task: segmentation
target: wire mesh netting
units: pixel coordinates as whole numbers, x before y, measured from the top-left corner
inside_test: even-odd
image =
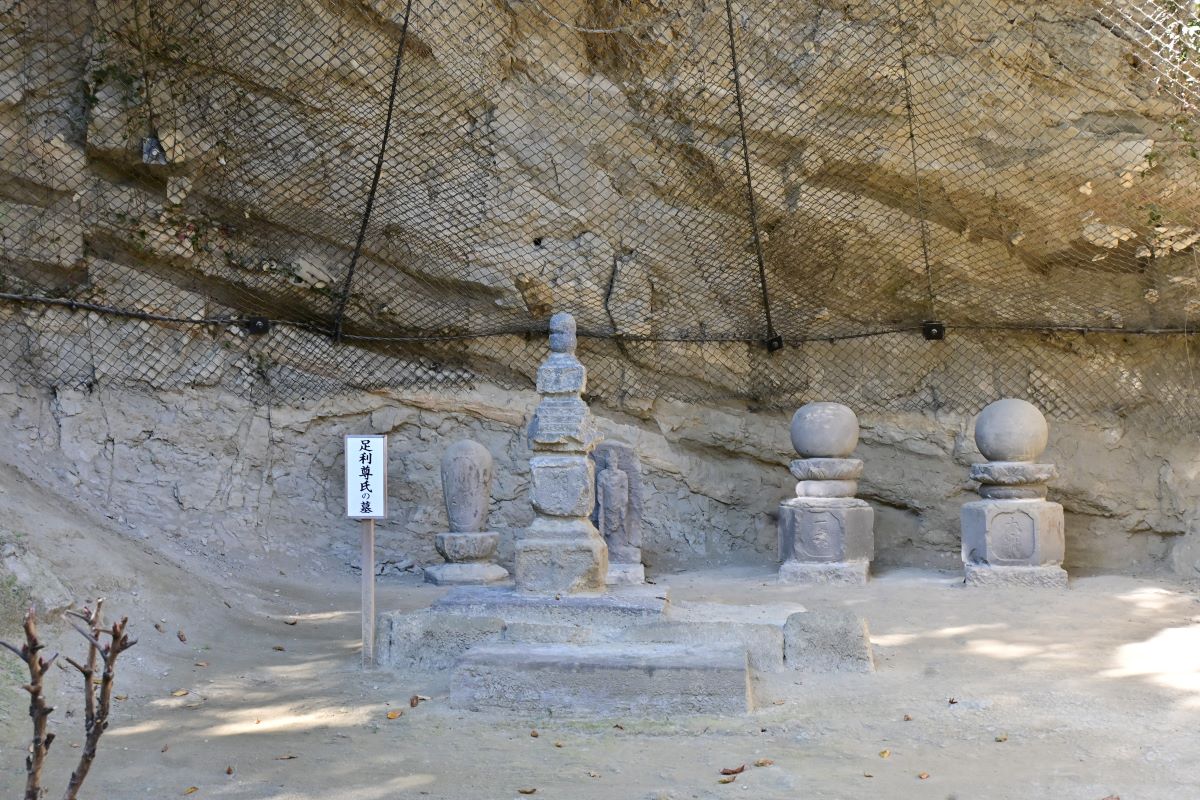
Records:
[[[481,380],[530,387],[551,312],[576,315],[594,398],[748,399],[765,408],[837,398],[864,410],[975,410],[1000,395],[1028,397],[1056,416],[1147,413],[1191,429],[1200,425],[1190,350],[1192,320],[1199,308],[1196,110],[1200,14],[1195,3],[1160,0],[739,2],[655,0],[12,0],[0,6],[0,323],[0,377],[58,387],[129,383],[163,389],[219,385],[261,402],[291,402],[357,388],[462,388]]]

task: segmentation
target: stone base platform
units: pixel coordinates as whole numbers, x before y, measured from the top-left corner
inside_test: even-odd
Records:
[[[969,564],[964,565],[967,586],[996,587],[1026,586],[1064,589],[1068,587],[1068,574],[1059,566],[997,566]]]
[[[869,562],[865,560],[844,562],[808,563],[789,559],[781,564],[778,577],[779,583],[806,584],[866,584],[869,577]]]
[[[508,571],[497,564],[482,562],[468,562],[464,563],[446,563],[427,567],[424,571],[425,580],[435,585],[477,585],[501,582],[509,577]]]
[[[512,713],[658,714],[663,713],[743,713],[754,707],[756,675],[794,670],[809,673],[872,670],[871,648],[864,620],[839,606],[812,611],[797,603],[752,604],[691,601],[673,605],[664,586],[618,586],[603,594],[545,595],[498,587],[457,587],[425,610],[380,614],[376,649],[379,666],[422,671],[451,671],[451,705],[462,708],[503,708]]]
[[[608,643],[595,645],[561,644],[491,644],[474,647],[459,660],[451,679],[451,706],[474,710],[485,708],[517,709],[536,714],[570,715],[643,714],[742,714],[754,709],[746,652],[736,647],[692,647],[683,645]]]

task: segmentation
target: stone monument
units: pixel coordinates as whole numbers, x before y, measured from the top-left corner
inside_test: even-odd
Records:
[[[964,504],[961,513],[962,555],[967,585],[1022,585],[1067,587],[1067,574],[1061,567],[1065,549],[1063,506],[1046,500],[1046,483],[1057,475],[1055,465],[1034,463],[1048,443],[1048,425],[1042,413],[1032,404],[1020,399],[1002,399],[987,405],[975,421],[975,439],[978,449],[989,462],[971,465],[970,478],[979,483],[980,500]]]
[[[796,411],[791,423],[791,441],[801,458],[790,462],[790,470],[797,480],[796,497],[781,502],[778,523],[781,565],[778,581],[786,583],[866,583],[874,551],[873,510],[866,502],[856,498],[857,481],[863,470],[862,460],[849,458],[858,444],[859,428],[857,417],[849,407],[837,403],[818,402],[807,404]]]
[[[471,440],[463,440],[451,445],[444,454],[441,463],[441,478],[450,531],[436,534],[435,547],[448,562],[425,569],[425,580],[438,585],[485,584],[503,580],[509,576],[507,570],[492,561],[499,539],[498,533],[485,530],[493,475],[493,458],[483,445]]]
[[[642,496],[641,473],[636,453],[630,445],[614,441],[606,441],[597,446],[593,454],[596,472],[595,482],[596,504],[592,519],[607,544],[609,555],[609,564],[606,581],[607,585],[640,584],[646,582],[641,551],[641,530]]]
[[[542,396],[528,427],[528,438],[535,455],[531,460],[531,498],[535,516],[531,526],[520,535],[515,546],[515,580],[518,590],[548,593],[596,592],[603,591],[608,570],[608,551],[603,538],[590,519],[595,500],[593,463],[588,456],[599,442],[599,436],[582,395],[586,385],[586,370],[576,356],[576,324],[570,314],[560,313],[550,319],[550,356],[538,369],[536,387]]]

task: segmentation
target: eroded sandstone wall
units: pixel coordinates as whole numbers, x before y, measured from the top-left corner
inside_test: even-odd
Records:
[[[342,518],[342,434],[389,433],[391,518],[378,527],[381,558],[398,568],[439,562],[432,536],[447,527],[437,471],[443,448],[462,437],[476,438],[494,453],[497,468],[490,524],[502,533],[501,560],[508,561],[515,532],[530,521],[528,457],[523,428],[537,395],[484,386],[467,393],[355,393],[300,407],[257,406],[213,388],[175,392],[40,390],[0,383],[0,451],[25,474],[118,520],[151,544],[232,559],[353,557],[357,524]],[[716,406],[660,402],[633,409],[594,408],[603,432],[637,446],[647,481],[644,527],[646,561],[656,570],[725,563],[771,563],[776,555],[775,510],[792,489],[787,414],[754,412],[740,405]],[[1200,525],[1197,520],[1200,457],[1189,443],[1156,438],[1141,430],[1057,422],[1046,457],[1061,467],[1050,496],[1067,508],[1068,569],[1145,573],[1168,571],[1200,579]],[[958,508],[972,497],[967,465],[978,459],[967,419],[951,416],[865,414],[859,455],[867,462],[861,493],[877,511],[876,537],[879,565],[954,567],[958,564]]]

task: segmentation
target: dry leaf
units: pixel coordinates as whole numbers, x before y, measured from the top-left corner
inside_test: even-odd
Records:
[[[774,764],[774,760],[767,758],[760,758],[755,761],[754,764],[755,767],[765,767],[770,766]]]
[[[929,778],[930,777],[929,773],[925,772],[920,772],[917,777],[921,780],[925,780]]]
[[[282,645],[274,645],[273,648],[274,651],[285,651],[285,647]]]
[[[231,609],[233,607],[232,606],[228,601],[224,600],[223,601],[223,602],[226,607]]]
[[[947,702],[951,705],[957,704],[958,700],[954,697],[950,697]]]
[[[718,784],[728,784],[732,783],[736,781],[737,775],[731,775],[729,776],[718,779]]]
[[[128,699],[128,695],[114,695],[114,699],[115,699],[119,701],[124,701]]]
[[[518,793],[525,795],[531,795],[533,794],[538,790],[535,788],[518,788]]]
[[[167,752],[169,748],[169,744],[164,744],[160,751],[162,753],[163,753]]]
[[[725,775],[736,775],[742,773],[745,769],[745,763],[736,768],[723,768],[720,770],[720,774]]]
[[[903,717],[904,722],[905,721],[912,721],[913,717],[909,714],[905,714]]]
[[[599,778],[601,777],[600,773],[593,771],[588,771],[588,776],[592,778]]]
[[[181,629],[177,633],[177,637],[181,643],[187,643],[187,638],[185,634]]]
[[[292,760],[298,758],[298,756],[291,754],[281,756],[277,757],[276,756],[275,760]]]
[[[559,741],[554,742],[554,747],[558,748],[562,748],[564,746],[563,742]]]
[[[537,738],[539,737],[539,733],[536,729],[532,729],[530,732],[530,737],[533,738]]]
[[[180,697],[185,696],[189,694],[189,690],[185,689],[177,689],[170,694],[175,697]]]
[[[183,793],[183,795],[190,795],[195,793],[199,791],[199,788],[195,786],[189,786]]]
[[[194,666],[202,668],[206,668],[208,666],[208,662],[204,661],[199,661],[195,662]]]
[[[1101,799],[1103,800],[1121,800],[1120,796],[1113,794],[1115,795],[1110,795],[1104,798]]]
[[[614,724],[612,727],[619,730],[624,730],[624,728],[621,724],[617,723],[619,724]]]
[[[864,772],[862,777],[869,778],[873,778],[874,776],[873,774],[868,772]]]
[[[403,715],[403,711],[399,710],[392,710],[387,713],[387,719],[394,720]]]
[[[225,773],[227,775],[232,775],[234,772],[234,768],[231,766],[227,766]]]
[[[293,626],[297,625],[298,621],[299,620],[293,619],[289,620],[284,620],[284,624],[291,626]]]
[[[886,759],[890,757],[891,754],[889,749],[885,749],[880,751],[878,755],[882,758]]]
[[[995,742],[1005,742],[1009,739],[1006,733],[999,735],[995,737]]]
[[[77,749],[80,747],[80,744],[76,742],[70,742],[70,747]]]
[[[157,631],[161,633],[165,633],[165,627],[160,623],[154,623],[154,627]]]

